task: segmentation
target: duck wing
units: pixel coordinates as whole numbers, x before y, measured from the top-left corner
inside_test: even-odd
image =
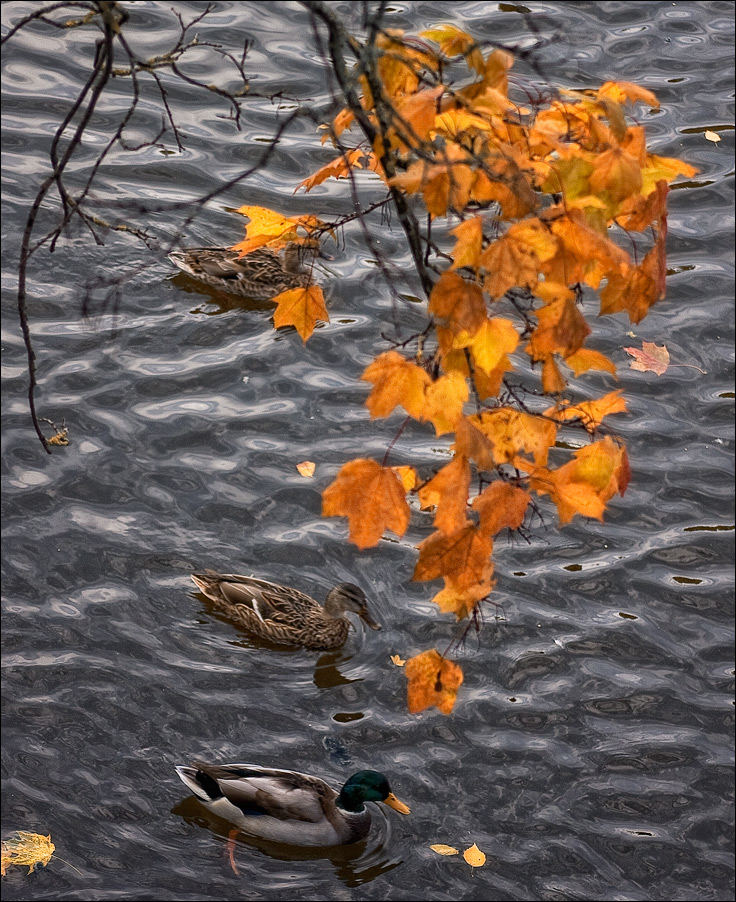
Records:
[[[281,820],[301,821],[307,823],[317,823],[324,821],[328,807],[333,806],[337,793],[319,778],[286,770],[266,768],[248,764],[210,765],[200,761],[193,761],[193,766],[202,789],[211,800],[215,786],[221,795],[248,817],[266,816]]]
[[[255,578],[228,574],[220,576],[221,581],[219,587],[224,598],[233,605],[244,605],[254,611],[261,621],[270,620],[279,623],[285,623],[294,626],[304,623],[308,616],[315,613],[323,614],[323,607],[311,597],[295,589]]]

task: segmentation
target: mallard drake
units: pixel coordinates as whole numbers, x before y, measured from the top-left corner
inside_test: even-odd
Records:
[[[167,256],[174,264],[194,278],[224,292],[260,300],[270,299],[289,289],[308,286],[312,281],[311,272],[305,271],[304,266],[312,263],[315,256],[320,255],[319,245],[315,240],[304,243],[291,242],[286,245],[282,256],[269,247],[260,247],[243,256],[230,248],[222,247],[191,248],[172,252]]]
[[[295,589],[252,577],[233,574],[219,574],[213,571],[192,574],[192,579],[201,592],[231,618],[254,634],[277,643],[317,650],[335,649],[343,645],[348,635],[349,623],[343,615],[348,611],[356,613],[371,629],[380,630],[380,626],[368,613],[366,596],[359,587],[349,583],[336,585],[327,595],[324,606],[306,594]]]
[[[356,842],[368,834],[372,816],[363,804],[367,801],[382,802],[402,814],[410,814],[410,809],[392,794],[387,777],[376,771],[362,770],[350,777],[338,793],[320,778],[297,772],[248,764],[209,765],[195,759],[190,766],[175,766],[179,777],[210,811],[228,820],[245,832],[263,839],[298,845],[317,846],[333,846]]]

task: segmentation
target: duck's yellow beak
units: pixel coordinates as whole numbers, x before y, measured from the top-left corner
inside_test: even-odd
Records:
[[[406,815],[410,814],[410,808],[396,797],[393,793],[389,793],[388,797],[382,801],[390,807],[400,813]]]

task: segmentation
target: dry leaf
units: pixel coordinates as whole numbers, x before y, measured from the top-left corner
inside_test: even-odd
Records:
[[[51,841],[50,834],[46,836],[19,830],[9,838],[2,841],[2,876],[6,874],[6,868],[11,865],[25,865],[29,867],[28,873],[33,872],[36,865],[40,864],[46,866],[54,853],[55,847]]]
[[[472,867],[479,867],[484,865],[486,861],[486,855],[478,848],[476,844],[474,844],[464,852],[463,856],[466,862]]]
[[[642,346],[642,351],[632,347],[623,348],[629,355],[635,358],[630,364],[631,369],[644,372],[649,371],[661,375],[667,370],[670,360],[669,354],[666,346],[657,346],[655,343],[643,341]]]
[[[314,475],[315,469],[315,463],[310,461],[304,461],[296,465],[296,468],[300,475],[305,478],[310,478]]]
[[[390,656],[392,661],[396,666],[403,667],[406,663],[405,659],[402,659],[398,654]]]
[[[716,143],[720,142],[722,140],[720,136],[716,133],[710,130],[705,132],[704,137],[709,141]]]
[[[449,856],[459,854],[459,850],[451,846],[443,844],[434,844],[429,847],[438,854],[445,856]]]

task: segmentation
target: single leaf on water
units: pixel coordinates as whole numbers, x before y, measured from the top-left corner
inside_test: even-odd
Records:
[[[631,369],[644,372],[649,371],[661,375],[667,370],[670,361],[670,357],[666,346],[658,346],[654,343],[644,341],[641,350],[631,347],[627,347],[623,349],[635,360],[629,364]]]
[[[315,471],[315,463],[310,461],[304,461],[296,465],[296,468],[300,475],[306,478],[309,478],[313,476]]]
[[[389,656],[391,660],[396,666],[401,667],[405,666],[406,660],[401,658],[399,654]]]
[[[486,855],[478,848],[477,844],[474,844],[464,852],[463,856],[466,862],[472,867],[479,867],[484,865],[486,861]]]
[[[720,136],[716,133],[710,130],[709,130],[704,133],[704,137],[709,141],[716,143],[720,142],[722,140]]]
[[[438,854],[445,856],[455,855],[459,854],[459,850],[451,846],[443,844],[434,844],[429,847]]]
[[[6,868],[11,865],[25,865],[29,867],[28,873],[33,872],[38,863],[46,867],[56,849],[51,840],[50,833],[48,836],[19,830],[2,842],[2,875],[6,874]]]

